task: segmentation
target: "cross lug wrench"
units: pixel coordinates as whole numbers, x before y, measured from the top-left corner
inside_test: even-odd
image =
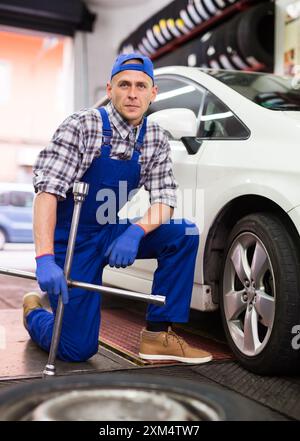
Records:
[[[68,288],[82,288],[91,291],[124,297],[162,306],[166,303],[165,296],[157,295],[152,295],[115,288],[91,284],[79,281],[75,281],[70,279],[71,268],[74,252],[77,231],[82,203],[84,202],[85,198],[88,193],[89,185],[83,182],[75,182],[73,188],[74,202],[74,208],[68,243],[64,268],[64,272],[67,282]],[[43,378],[56,375],[55,361],[60,337],[64,307],[61,295],[59,297],[51,344],[48,360],[43,372]],[[0,274],[33,280],[37,280],[34,273],[18,270],[0,267]]]
[[[64,267],[64,272],[66,280],[68,280],[70,275],[74,252],[75,244],[81,209],[86,196],[88,194],[89,184],[82,182],[75,182],[73,187],[74,203],[74,207],[71,225],[66,253],[66,257]],[[64,306],[61,294],[59,296],[52,337],[48,360],[43,372],[44,377],[56,375],[56,370],[55,363],[61,332],[64,310]]]

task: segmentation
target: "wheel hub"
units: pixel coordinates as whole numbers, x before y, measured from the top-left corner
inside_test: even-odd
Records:
[[[252,286],[248,287],[250,288],[246,288],[246,296],[249,303],[250,301],[250,303],[255,299],[256,295],[256,291],[254,287]]]

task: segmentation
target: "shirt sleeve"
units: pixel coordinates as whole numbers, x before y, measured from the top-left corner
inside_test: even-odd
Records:
[[[41,151],[38,156],[33,168],[33,184],[36,193],[45,192],[51,193],[57,195],[59,199],[64,199],[71,184],[75,179],[79,165],[81,153],[80,152],[80,147],[83,146],[83,138],[79,119],[73,114],[66,119],[56,130],[48,146]]]
[[[171,150],[167,135],[164,133],[158,147],[158,153],[155,157],[154,162],[146,177],[144,184],[145,189],[149,191],[150,203],[151,205],[155,203],[162,203],[174,208],[177,206],[177,201],[176,190],[178,186],[173,174],[173,164],[170,156]]]

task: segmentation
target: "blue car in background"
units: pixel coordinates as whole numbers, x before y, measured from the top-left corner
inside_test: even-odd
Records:
[[[9,183],[0,183],[0,250],[4,249],[5,243],[33,243],[32,220],[32,207],[34,195],[33,188],[31,184]]]

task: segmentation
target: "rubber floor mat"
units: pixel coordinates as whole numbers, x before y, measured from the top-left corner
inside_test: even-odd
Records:
[[[143,360],[138,356],[139,350],[140,333],[145,324],[144,318],[139,314],[125,309],[102,309],[102,314],[100,334],[100,344],[123,356],[139,365],[170,364],[179,364],[173,361],[149,361]],[[233,355],[225,344],[214,341],[190,332],[175,325],[173,328],[175,332],[186,340],[192,346],[206,350],[212,353],[214,360],[233,360]]]
[[[296,420],[300,420],[300,377],[274,377],[260,376],[249,372],[234,362],[221,362],[214,365],[212,370],[208,365],[196,366],[191,367],[192,371],[197,373],[206,378],[237,392],[270,408],[280,413]]]

